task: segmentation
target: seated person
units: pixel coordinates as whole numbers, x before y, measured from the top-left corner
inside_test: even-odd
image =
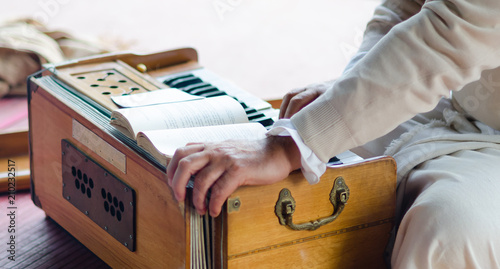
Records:
[[[254,141],[230,141],[222,143],[193,143],[178,149],[167,169],[168,181],[179,201],[184,200],[186,183],[194,175],[193,203],[199,213],[217,216],[228,196],[241,185],[270,184],[283,179],[293,170],[301,168],[310,184],[315,184],[325,169],[325,163],[333,156],[351,148],[363,156],[387,154],[394,157],[398,165],[397,214],[396,232],[392,250],[391,263],[393,268],[500,268],[500,130],[500,48],[500,2],[493,0],[418,1],[400,0],[385,0],[375,11],[374,17],[368,24],[360,50],[347,67],[342,76],[335,81],[292,91],[284,97],[280,113],[281,118],[269,132],[266,139]],[[209,204],[204,204],[208,189],[212,191]]]

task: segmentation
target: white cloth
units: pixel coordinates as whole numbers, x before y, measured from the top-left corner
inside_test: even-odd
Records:
[[[400,134],[398,138],[392,141],[383,154],[391,156],[395,159],[398,166],[397,173],[397,183],[398,187],[397,200],[397,215],[402,216],[408,204],[408,196],[404,191],[409,176],[413,170],[430,160],[461,151],[470,150],[477,150],[487,148],[496,149],[500,150],[500,131],[494,129],[478,121],[471,121],[462,114],[454,109],[449,99],[443,99],[432,113],[419,115],[419,120],[413,119],[405,124],[407,132]],[[500,167],[494,166],[491,170],[500,170]]]
[[[399,227],[392,255],[391,262],[393,269],[459,268],[500,268],[500,170],[498,165],[500,161],[500,150],[488,147],[471,150],[458,150],[450,154],[428,160],[413,169],[409,174],[404,188],[397,191],[404,192],[405,202],[409,207],[405,214]]]
[[[500,67],[492,70],[486,70],[481,73],[481,78],[464,86],[462,90],[453,94],[453,98],[458,108],[484,123],[500,131]]]
[[[392,268],[500,268],[500,197],[500,132],[478,121],[469,120],[465,115],[455,110],[449,99],[442,99],[439,104],[433,111],[419,115],[404,123],[387,135],[370,142],[355,150],[368,156],[384,154],[392,155],[398,164],[398,178],[396,222],[397,234],[387,249],[392,252]]]

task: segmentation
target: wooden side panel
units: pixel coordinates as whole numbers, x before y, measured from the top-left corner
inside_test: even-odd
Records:
[[[272,100],[266,100],[267,102],[271,104],[272,107],[276,109],[280,109],[282,103],[282,99],[274,99]]]
[[[183,206],[179,206],[165,180],[166,175],[145,161],[127,147],[118,142],[41,88],[32,95],[30,115],[31,119],[31,149],[33,164],[32,176],[36,195],[40,202],[43,210],[52,218],[92,251],[112,267],[121,268],[185,268],[186,250],[186,235]],[[66,139],[86,154],[135,190],[136,194],[136,249],[134,253],[130,251],[66,200],[62,195],[61,156],[61,139]],[[72,122],[73,118],[127,156],[126,161],[126,174],[120,171],[72,137]]]
[[[321,240],[307,241],[302,243],[283,246],[277,246],[275,250],[271,251],[265,251],[257,255],[247,255],[240,258],[232,259],[228,261],[228,268],[324,268],[361,269],[361,268],[380,269],[387,268],[384,261],[384,249],[385,245],[381,242],[387,242],[387,234],[392,226],[391,222],[385,224],[376,226],[354,232],[349,232],[323,238]],[[372,249],[373,245],[377,248]]]
[[[259,262],[288,259],[302,265],[315,264],[318,259],[316,251],[325,252],[326,256],[336,257],[347,250],[353,261],[362,262],[362,258],[382,262],[382,253],[387,243],[394,216],[396,182],[394,161],[390,158],[386,157],[349,166],[329,168],[318,184],[310,186],[300,172],[293,173],[284,181],[269,186],[245,187],[238,190],[229,198],[233,199],[239,196],[240,204],[239,211],[227,213],[227,246],[228,265],[258,266]],[[275,206],[282,188],[288,188],[295,200],[296,206],[293,217],[294,223],[307,222],[331,215],[334,208],[328,199],[334,180],[341,175],[350,189],[350,197],[344,210],[336,220],[314,231],[295,231],[281,225],[275,213]],[[339,263],[333,258],[322,260],[317,266],[332,268]],[[371,233],[366,231],[377,230],[376,239],[370,240]],[[352,268],[362,268],[354,263]]]

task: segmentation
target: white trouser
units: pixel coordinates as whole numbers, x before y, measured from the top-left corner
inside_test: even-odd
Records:
[[[500,268],[500,150],[485,148],[484,149],[459,151],[450,155],[445,155],[425,162],[410,173],[407,180],[404,201],[409,207],[401,221],[397,234],[391,261],[394,268]]]
[[[397,232],[392,253],[391,262],[393,268],[500,268],[500,151],[498,146],[461,150],[424,161],[409,172],[405,178],[405,184],[398,187],[398,215],[402,216]],[[433,119],[441,120],[443,108],[451,108],[449,100],[442,100],[435,110],[418,116],[400,126],[392,132],[353,151],[365,157],[382,154],[392,140],[400,138],[402,134],[420,125],[429,123]],[[433,133],[432,128],[429,133]]]

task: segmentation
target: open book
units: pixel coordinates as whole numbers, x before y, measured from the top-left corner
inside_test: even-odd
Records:
[[[138,145],[142,147],[161,163],[166,166],[176,149],[185,145],[190,142],[216,142],[231,139],[256,139],[265,137],[266,128],[258,123],[250,123],[243,107],[233,98],[226,96],[215,97],[181,102],[168,103],[119,109],[112,112],[110,123],[126,135],[136,140]]]

